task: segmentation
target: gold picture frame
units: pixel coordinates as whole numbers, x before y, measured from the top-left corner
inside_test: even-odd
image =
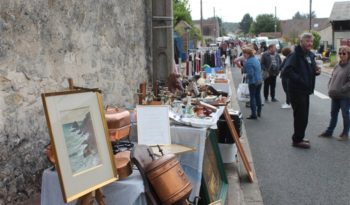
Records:
[[[111,146],[109,139],[107,125],[105,119],[101,94],[96,91],[73,90],[69,91],[50,93],[43,93],[42,98],[48,129],[55,156],[55,166],[58,174],[64,201],[67,203],[102,187],[118,179],[118,177],[114,162]]]

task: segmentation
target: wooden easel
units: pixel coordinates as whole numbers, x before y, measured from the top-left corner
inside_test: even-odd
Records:
[[[96,200],[97,204],[100,205],[106,205],[105,198],[104,200],[105,196],[103,194],[101,189],[97,189],[85,195],[81,196],[78,200],[77,205],[93,205],[94,200]],[[91,89],[79,87],[74,86],[73,79],[69,77],[68,82],[69,86],[69,90],[74,90],[78,89],[87,90],[94,90],[98,91],[98,89]]]
[[[248,176],[250,182],[253,182],[253,173],[242,145],[240,142],[239,136],[236,129],[235,128],[228,110],[227,106],[225,106],[224,112],[224,116],[229,128],[231,135],[235,142],[237,147],[237,149],[242,160],[245,168],[247,172]]]

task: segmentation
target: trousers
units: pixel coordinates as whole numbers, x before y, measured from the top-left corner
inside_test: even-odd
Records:
[[[300,93],[290,92],[290,96],[291,104],[293,110],[294,124],[294,132],[292,138],[293,142],[297,143],[302,141],[305,136],[305,132],[307,127],[308,122],[309,110],[309,94]]]
[[[275,99],[275,95],[276,81],[277,76],[270,76],[264,80],[264,95],[265,99],[268,99],[269,94],[269,90],[270,90],[270,94],[272,99]]]

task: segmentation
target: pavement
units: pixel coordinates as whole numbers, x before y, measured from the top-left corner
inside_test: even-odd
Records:
[[[258,180],[255,173],[254,164],[252,157],[248,139],[247,137],[246,130],[242,122],[242,134],[240,140],[243,147],[253,173],[254,179],[252,183],[248,180],[247,173],[238,153],[237,154],[236,162],[227,164],[225,164],[225,169],[229,184],[229,188],[226,202],[225,205],[263,205],[263,202],[260,189]],[[240,110],[236,95],[236,89],[234,83],[232,74],[231,69],[227,69],[227,75],[229,79],[230,85],[232,89],[232,95],[231,102],[229,107],[235,110]]]

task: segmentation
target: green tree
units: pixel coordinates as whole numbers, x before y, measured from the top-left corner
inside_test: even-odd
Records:
[[[202,37],[200,29],[196,28],[193,23],[191,15],[191,11],[189,7],[188,0],[173,0],[173,19],[174,26],[176,25],[182,20],[188,23],[192,27],[190,31],[190,36],[198,40],[201,40]]]
[[[314,10],[313,12],[312,10],[311,15],[312,18],[316,18],[316,14]],[[307,19],[309,19],[310,15],[310,14],[305,14]]]
[[[250,29],[250,27],[253,21],[253,19],[248,13],[244,15],[241,22],[239,23],[240,27],[240,28],[243,32],[244,34],[248,34]]]
[[[227,33],[224,27],[223,28],[223,23],[221,18],[219,17],[215,17],[218,19],[219,27],[219,35],[222,36],[226,36],[227,34]]]
[[[306,18],[304,14],[303,16],[299,11],[295,13],[295,15],[291,18],[294,19],[305,19]]]
[[[309,13],[305,14],[301,14],[298,10],[298,12],[296,12],[294,16],[293,15],[292,19],[309,19],[310,14]],[[316,18],[316,15],[315,11],[312,11],[311,13],[311,17],[314,18]]]
[[[275,17],[271,14],[261,14],[256,17],[255,28],[255,34],[258,34],[262,32],[274,32],[275,30],[275,23],[276,25],[276,31],[280,31],[279,19],[275,19]]]
[[[173,20],[174,25],[175,25],[181,21],[182,19],[191,25],[193,24],[191,15],[191,11],[188,5],[188,0],[173,0],[173,10],[174,22]]]
[[[249,33],[250,34],[252,34],[254,36],[256,33],[256,27],[255,29],[256,24],[257,23],[253,22],[250,24]]]
[[[314,38],[313,41],[313,49],[318,49],[319,45],[320,45],[321,37],[319,33],[315,31],[313,31],[311,32]]]

